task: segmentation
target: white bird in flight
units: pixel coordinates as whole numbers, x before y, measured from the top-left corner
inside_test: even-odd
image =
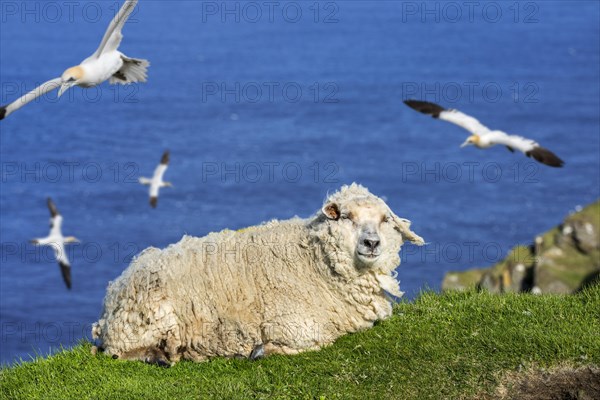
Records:
[[[63,237],[61,227],[63,218],[59,213],[51,198],[48,198],[47,203],[51,215],[50,224],[50,232],[47,237],[38,239],[31,240],[31,243],[37,245],[48,245],[52,247],[57,261],[61,269],[63,279],[68,289],[71,289],[71,267],[65,249],[65,244],[80,242],[74,236]]]
[[[170,156],[169,151],[165,151],[162,156],[160,163],[156,168],[154,172],[153,177],[150,179],[143,177],[139,177],[139,182],[144,185],[149,185],[150,205],[155,209],[157,205],[159,192],[160,188],[165,187],[172,187],[172,183],[163,181],[163,177],[168,167]]]
[[[80,65],[69,68],[58,78],[53,79],[44,83],[10,104],[0,107],[0,120],[37,98],[59,87],[58,98],[71,87],[76,86],[87,88],[96,86],[107,80],[112,84],[126,84],[138,82],[146,82],[147,76],[147,69],[150,64],[147,60],[130,58],[117,50],[123,37],[121,32],[122,28],[137,4],[137,0],[127,0],[111,22],[97,50],[89,57],[82,61]]]
[[[472,134],[461,146],[473,145],[478,148],[485,149],[497,145],[505,145],[512,153],[516,150],[520,151],[528,157],[532,157],[539,162],[552,167],[561,167],[565,164],[559,157],[549,150],[542,147],[536,142],[532,140],[521,136],[511,135],[499,130],[492,130],[481,124],[478,120],[459,111],[454,109],[445,109],[436,104],[424,101],[412,100],[407,100],[403,102],[410,107],[424,114],[450,122],[464,128]]]

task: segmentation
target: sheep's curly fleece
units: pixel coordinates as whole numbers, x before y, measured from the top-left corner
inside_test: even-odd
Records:
[[[422,239],[410,232],[409,222],[394,215],[383,201],[360,185],[352,184],[331,195],[326,201],[340,204],[358,198],[385,208],[394,221],[381,228],[381,235],[387,243],[384,252],[373,266],[367,269],[357,268],[354,253],[347,250],[354,248],[337,229],[337,223],[325,217],[320,210],[312,218],[270,222],[239,231],[226,230],[199,238],[184,236],[181,241],[163,250],[152,248],[144,250],[118,278],[109,284],[100,320],[93,325],[92,334],[108,354],[122,358],[148,360],[150,354],[158,353],[172,363],[182,358],[197,361],[217,356],[249,355],[256,345],[264,345],[265,354],[294,354],[302,351],[318,349],[344,334],[371,327],[374,321],[391,316],[392,308],[388,293],[399,296],[398,283],[392,274],[401,261],[398,254],[404,238],[422,245]]]

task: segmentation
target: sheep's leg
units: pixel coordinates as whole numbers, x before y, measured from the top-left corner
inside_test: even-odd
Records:
[[[163,367],[170,367],[171,365],[167,356],[162,349],[152,348],[154,349],[148,349],[145,359],[143,361],[146,363],[155,365]]]
[[[264,358],[265,354],[265,346],[262,344],[257,344],[253,349],[249,356],[245,356],[245,355],[238,353],[234,354],[231,358],[238,359],[247,359],[251,361],[255,361]]]
[[[177,330],[175,329],[167,332],[167,338],[162,348],[166,356],[170,361],[173,364],[180,360],[185,349],[182,345],[180,337]]]
[[[146,348],[140,348],[129,351],[120,355],[121,356],[114,355],[113,358],[135,361],[142,361],[146,363],[161,366],[168,367],[172,365],[167,355],[164,350],[158,347],[148,347]]]
[[[264,355],[267,356],[272,354],[289,355],[295,355],[300,353],[304,351],[313,350],[317,350],[319,347],[302,348],[300,349],[287,346],[282,344],[274,343],[271,342],[264,345]]]

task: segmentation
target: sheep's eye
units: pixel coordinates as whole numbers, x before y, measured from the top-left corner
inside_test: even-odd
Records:
[[[345,220],[352,220],[353,218],[353,216],[351,212],[347,212],[349,213],[342,213],[341,218]]]

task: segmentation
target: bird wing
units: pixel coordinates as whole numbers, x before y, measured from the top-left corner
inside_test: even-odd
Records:
[[[137,0],[127,0],[113,19],[109,25],[102,40],[100,45],[92,57],[99,58],[105,51],[113,51],[118,48],[123,37],[121,33],[122,28],[137,4]]]
[[[144,177],[140,177],[138,180],[140,184],[145,185],[151,185],[152,181],[153,180]]]
[[[58,262],[61,269],[61,273],[64,281],[68,289],[71,289],[72,284],[71,275],[71,269],[70,265]]]
[[[52,218],[51,219],[51,227],[49,236],[50,238],[55,237],[61,237],[62,235],[62,231],[61,229],[63,217],[59,214]]]
[[[149,191],[150,201],[151,206],[155,209],[157,202],[160,188],[163,182],[163,177],[165,173],[168,168],[168,164],[170,159],[170,155],[169,151],[165,151],[162,156],[160,164],[156,168],[154,172]]]
[[[160,164],[168,165],[170,160],[170,153],[168,150],[164,152],[161,158],[161,160]]]
[[[60,240],[56,240],[51,243],[51,245],[54,251],[56,259],[61,269],[61,273],[64,281],[68,289],[71,289],[71,269],[70,264],[62,238]]]
[[[35,245],[47,245],[53,242],[53,239],[49,236],[50,237],[41,238],[30,240],[30,244],[31,243]]]
[[[162,176],[167,166],[162,164],[158,167],[151,185],[149,190],[150,204],[153,208],[156,208],[158,200],[159,193],[162,181]],[[158,171],[162,166],[162,173]],[[157,178],[157,172],[160,176],[160,178]]]
[[[445,120],[461,127],[465,129],[473,134],[479,135],[483,135],[490,132],[489,128],[480,123],[476,118],[472,117],[454,109],[450,109],[444,111],[439,114],[439,119]]]
[[[410,107],[424,114],[450,122],[459,126],[469,131],[474,134],[482,135],[490,131],[487,127],[482,124],[476,119],[457,110],[453,109],[446,109],[434,103],[424,101],[412,100],[407,100],[403,102]]]
[[[46,94],[47,93],[60,87],[62,82],[62,78],[56,78],[46,82],[14,101],[8,105],[0,107],[0,120],[1,120],[30,102]]]
[[[59,255],[55,247],[54,251],[57,253],[56,258],[56,262],[57,260],[60,267],[60,271],[62,275],[66,286],[67,284],[67,289],[71,289],[71,265],[68,258],[65,252],[65,247],[61,245],[62,251]]]
[[[493,131],[484,136],[491,144],[497,144],[504,145],[512,149],[520,151],[526,153],[532,150],[536,147],[540,147],[538,143],[530,139],[521,136],[515,135],[509,135],[504,132],[500,131]]]
[[[425,101],[415,100],[405,100],[404,103],[415,110],[420,112],[424,114],[432,116],[434,118],[439,118],[440,113],[447,110],[442,107],[434,103],[429,102]]]
[[[51,217],[55,217],[55,216],[59,215],[59,213],[54,203],[51,198],[48,198],[47,201],[47,205],[51,215]]]
[[[150,197],[158,197],[160,186],[160,185],[159,181],[153,181],[153,182],[150,187],[149,192]]]
[[[500,131],[492,131],[484,137],[493,144],[499,144],[507,146],[510,149],[515,149],[524,153],[527,157],[531,157],[543,164],[553,167],[561,167],[564,165],[564,161],[551,151],[539,145],[536,141],[517,135],[509,135]]]
[[[54,239],[49,245],[53,248],[56,259],[56,261],[60,263],[61,264],[70,265],[66,252],[64,241],[62,240]]]
[[[169,165],[165,164],[159,164],[156,168],[154,172],[154,174],[152,180],[157,182],[157,184],[158,184],[162,183],[163,177]]]

